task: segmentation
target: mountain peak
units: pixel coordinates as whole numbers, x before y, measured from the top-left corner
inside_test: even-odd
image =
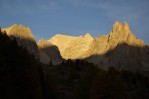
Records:
[[[123,25],[123,29],[126,31],[130,31],[129,24],[126,22],[124,22]]]
[[[10,28],[15,27],[17,27],[17,24],[14,24],[10,26]]]
[[[6,28],[2,28],[3,31],[6,31],[7,35],[19,38],[31,40],[35,41],[35,39],[32,33],[32,32],[29,27],[26,27],[21,24],[19,25],[16,24],[12,25],[10,27]]]
[[[84,38],[91,38],[93,37],[89,34],[91,33],[86,33],[84,36]]]
[[[20,24],[20,25],[15,24],[13,25],[9,26],[11,27],[6,28],[2,28],[2,31],[6,31],[7,35],[11,37],[11,39],[16,39],[17,42],[19,46],[23,46],[23,47],[27,48],[28,51],[36,56],[39,56],[37,55],[38,51],[38,48],[34,37],[32,33],[32,32],[29,27],[26,27]]]
[[[117,21],[116,21],[113,26],[113,27],[112,31],[115,32],[115,31],[118,32],[124,31],[127,32],[131,32],[129,26],[129,24],[127,22],[121,23]]]
[[[140,44],[140,41],[137,40],[136,37],[131,31],[127,22],[121,23],[117,21],[116,21],[113,26],[112,30],[109,36],[108,41],[116,44],[119,43],[123,43],[124,42],[131,45],[138,45],[138,42]],[[142,42],[141,42],[142,45],[144,43]]]

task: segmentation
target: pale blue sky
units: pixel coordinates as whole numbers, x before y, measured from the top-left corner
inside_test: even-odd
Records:
[[[28,27],[30,27],[37,41],[41,38],[43,38],[48,39],[57,34],[61,33],[62,34],[79,36],[77,35],[83,35],[87,32],[90,32],[92,36],[99,36],[105,34],[109,34],[112,28],[113,23],[116,21],[124,22],[125,21],[129,23],[131,30],[137,37],[138,38],[143,39],[148,45],[149,43],[149,9],[149,0],[0,0],[0,27],[7,27],[13,24],[22,24]]]

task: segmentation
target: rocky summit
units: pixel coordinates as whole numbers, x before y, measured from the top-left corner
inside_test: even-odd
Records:
[[[143,46],[144,44],[143,40],[138,39],[138,41],[135,36],[131,31],[129,27],[128,23],[125,22],[122,24],[117,21],[116,21],[114,25],[113,26],[112,31],[111,31],[109,36],[108,41],[112,43],[117,43],[115,44],[125,42],[130,45]]]

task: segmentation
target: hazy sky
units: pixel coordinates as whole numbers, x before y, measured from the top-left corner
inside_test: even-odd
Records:
[[[113,23],[116,21],[124,22],[125,21],[129,23],[131,30],[137,37],[143,39],[148,45],[149,43],[149,9],[149,0],[0,0],[0,27],[8,27],[13,24],[22,24],[28,27],[30,27],[33,33],[36,38],[37,41],[41,38],[43,38],[48,39],[58,33],[70,35],[83,35],[87,32],[90,32],[92,36],[99,36],[105,34],[109,34],[112,28]]]

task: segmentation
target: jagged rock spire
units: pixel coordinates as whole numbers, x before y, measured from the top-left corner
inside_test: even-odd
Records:
[[[129,26],[127,22],[124,22],[123,24],[117,21],[116,21],[113,26],[113,27],[112,31],[115,32],[115,31],[118,32],[119,31],[120,32],[122,31],[125,32],[123,31],[127,32],[131,32]]]
[[[130,31],[130,28],[127,22],[124,22],[123,25],[123,29],[126,31]]]
[[[110,33],[108,41],[114,43],[123,43],[123,42],[127,43],[131,45],[137,45],[138,43],[138,42],[142,44],[144,43],[139,40],[139,42],[136,37],[131,31],[127,22],[124,22],[123,24],[117,21],[116,21],[113,26],[111,33]]]

